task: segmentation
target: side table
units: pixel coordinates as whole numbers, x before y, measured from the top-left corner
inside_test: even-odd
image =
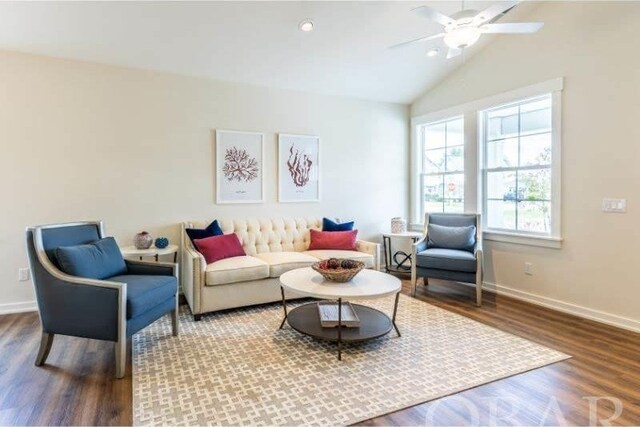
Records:
[[[156,262],[160,256],[173,254],[174,258],[174,263],[177,262],[177,258],[178,246],[171,244],[164,248],[159,248],[152,246],[147,249],[138,249],[134,246],[130,246],[122,247],[120,249],[124,257],[139,257],[140,261],[144,257],[154,257]]]
[[[403,233],[382,233],[383,239],[383,248],[386,272],[401,273],[410,273],[411,269],[412,256],[403,251],[392,252],[391,239],[409,239],[412,244],[419,240],[424,235],[420,232],[405,232]]]

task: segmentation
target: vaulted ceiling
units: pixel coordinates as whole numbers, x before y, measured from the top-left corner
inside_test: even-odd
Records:
[[[460,10],[461,2],[436,1],[416,2],[327,2],[319,1],[274,2],[0,2],[0,49],[212,78],[220,80],[402,103],[411,102],[491,41],[489,37],[466,51],[463,57],[447,60],[441,55],[431,59],[424,55],[433,46],[445,51],[441,40],[391,50],[387,47],[405,40],[440,32],[442,27],[410,12],[413,7],[427,4],[449,14]],[[531,4],[519,4],[504,20],[512,21],[529,15],[535,6]],[[299,32],[298,23],[305,18],[312,18],[316,28],[310,33]],[[466,2],[466,8],[483,9],[495,2],[490,1]]]

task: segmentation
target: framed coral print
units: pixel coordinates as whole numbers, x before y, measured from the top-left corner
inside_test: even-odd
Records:
[[[279,134],[278,141],[278,190],[279,202],[320,202],[320,138],[316,136]]]
[[[264,199],[264,137],[262,133],[216,130],[215,152],[216,178],[216,203],[221,204],[244,203],[262,203]]]

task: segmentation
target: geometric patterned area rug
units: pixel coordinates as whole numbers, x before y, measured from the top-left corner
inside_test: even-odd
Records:
[[[172,337],[168,316],[133,336],[133,425],[346,425],[378,416],[566,359],[570,356],[401,294],[396,321],[403,337],[397,337],[394,330],[382,338],[362,344],[348,344],[344,347],[342,361],[337,361],[336,344],[319,341],[296,332],[287,325],[278,330],[283,314],[280,304],[245,308],[204,316],[200,322],[194,322],[187,308],[183,308],[180,319],[180,336]],[[393,297],[363,303],[391,313],[393,308]]]

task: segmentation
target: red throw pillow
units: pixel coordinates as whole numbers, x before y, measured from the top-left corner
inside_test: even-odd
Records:
[[[208,265],[209,264],[222,259],[240,256],[245,256],[246,254],[236,234],[234,233],[224,235],[208,237],[203,239],[195,239],[194,242],[198,250],[204,257]]]
[[[342,231],[324,232],[312,229],[310,231],[310,243],[309,250],[329,249],[340,250],[356,250],[356,244],[357,230],[347,231]]]

